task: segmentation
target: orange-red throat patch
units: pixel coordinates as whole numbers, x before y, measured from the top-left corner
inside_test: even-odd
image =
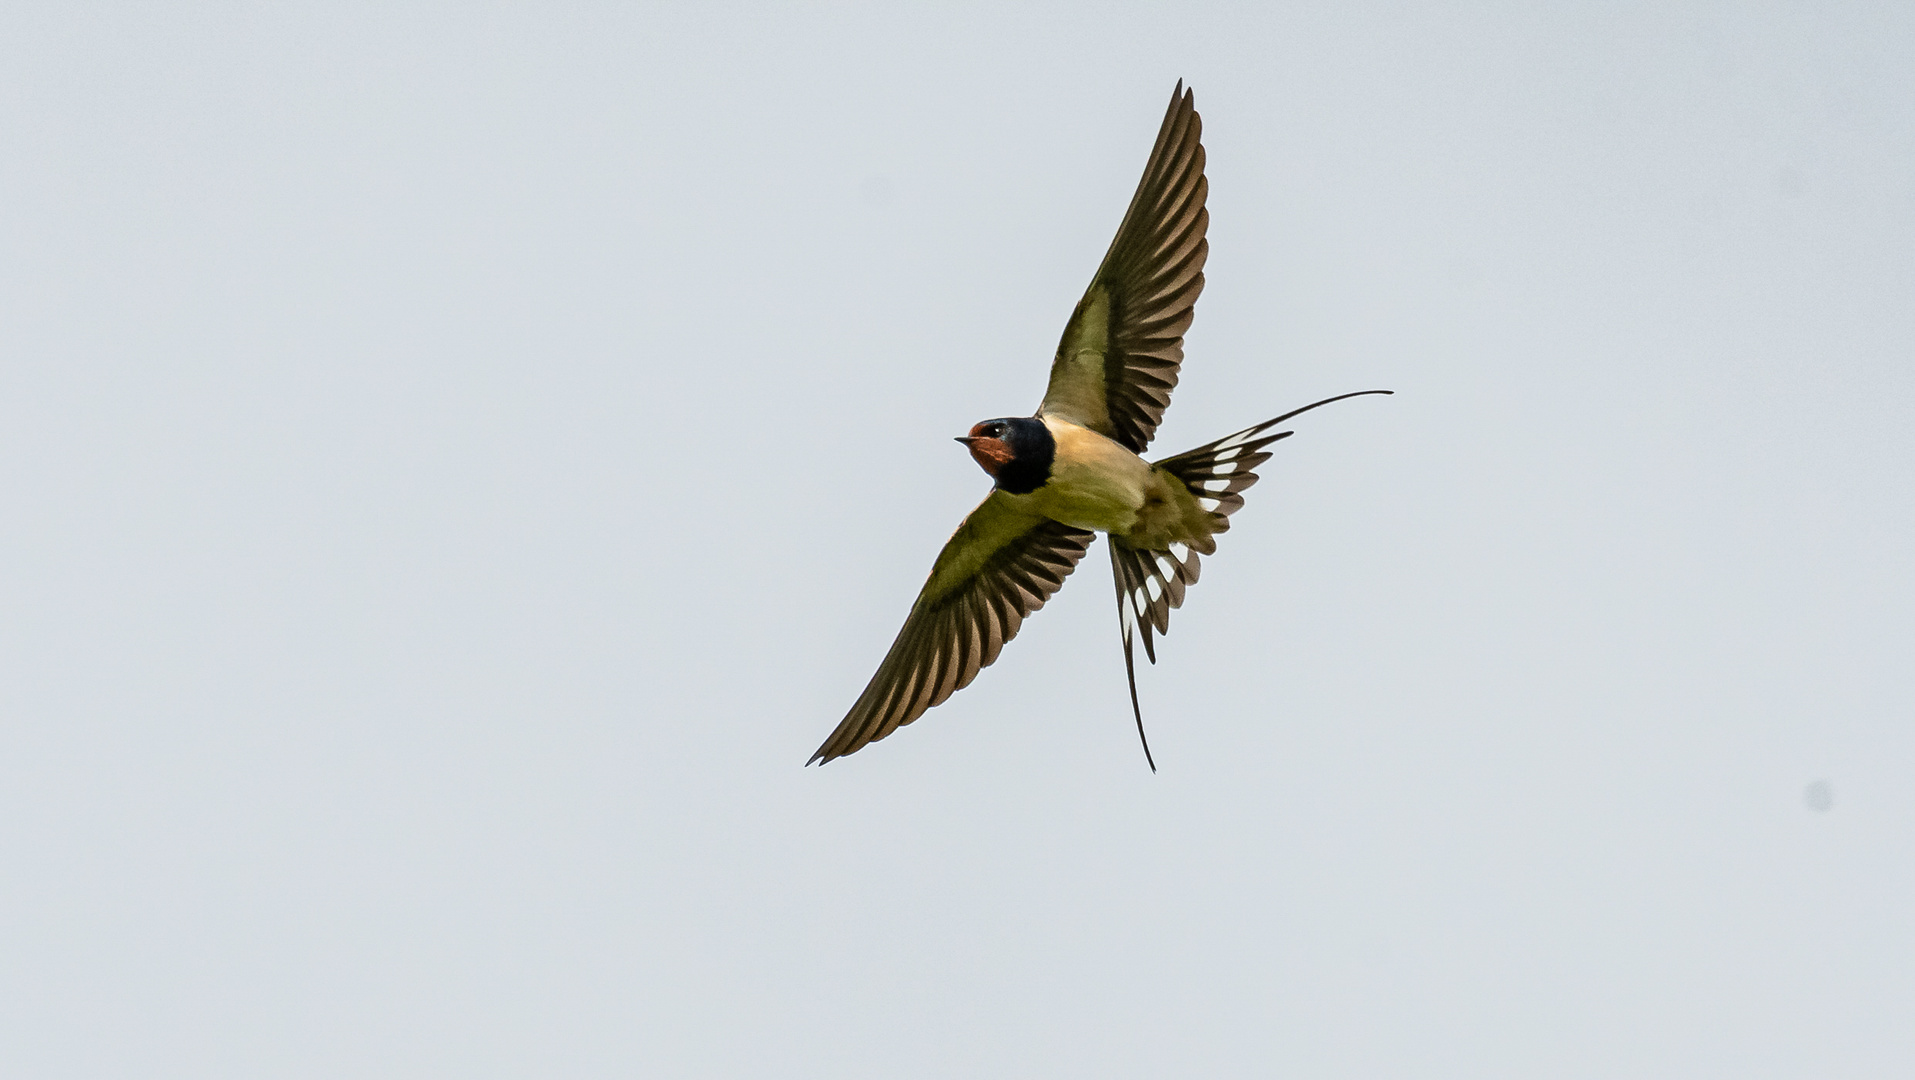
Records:
[[[998,474],[1000,469],[1009,464],[1014,458],[1013,452],[1004,440],[995,437],[972,435],[965,440],[973,458],[985,472],[995,478]]]

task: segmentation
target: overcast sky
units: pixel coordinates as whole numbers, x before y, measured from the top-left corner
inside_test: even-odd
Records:
[[[1905,4],[1349,5],[971,6],[968,15],[586,5],[19,5],[0,13],[0,1064],[7,1077],[754,1077],[1875,1078],[1915,1072],[1915,9]],[[1177,78],[1194,85],[1209,154],[1211,259],[1162,456],[1343,390],[1395,389],[1300,417],[1138,681],[1160,773],[1147,770],[1130,721],[1108,562],[1100,546],[976,684],[885,741],[823,768],[801,767],[870,678],[943,540],[989,484],[951,436],[1037,404],[1058,334],[1116,227]]]

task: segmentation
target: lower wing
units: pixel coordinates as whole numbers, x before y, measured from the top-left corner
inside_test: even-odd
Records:
[[[1084,554],[1095,535],[1027,512],[1013,504],[1007,494],[995,491],[969,514],[942,550],[899,635],[855,705],[807,764],[829,761],[851,753],[909,723],[968,684],[1017,633],[1025,616],[1040,608],[1062,584]]]

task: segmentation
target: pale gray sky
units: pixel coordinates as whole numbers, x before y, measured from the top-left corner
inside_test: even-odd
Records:
[[[0,22],[0,1072],[10,1077],[751,1077],[1876,1078],[1915,1071],[1915,372],[1915,10],[1904,4],[1122,6],[792,12],[574,5],[85,8],[26,3]],[[1195,86],[1209,152],[1212,257],[1180,388],[1156,446],[1167,455],[1338,391],[1395,388],[1299,419],[1139,682],[1161,774],[1146,770],[1129,719],[1107,560],[1100,548],[975,685],[888,740],[822,769],[800,768],[868,679],[944,538],[989,484],[950,436],[1036,405],[1061,324],[1110,240],[1176,79]]]

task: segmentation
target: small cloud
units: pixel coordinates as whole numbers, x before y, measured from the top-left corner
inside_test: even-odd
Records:
[[[1827,779],[1819,779],[1808,784],[1804,792],[1804,798],[1808,807],[1814,811],[1821,812],[1829,810],[1833,806],[1832,785]]]

